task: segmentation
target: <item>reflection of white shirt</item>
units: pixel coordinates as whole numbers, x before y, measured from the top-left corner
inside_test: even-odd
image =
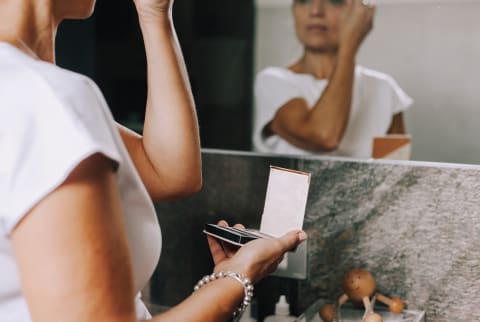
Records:
[[[128,239],[132,260],[135,287],[138,292],[146,285],[158,261],[161,245],[161,235],[153,204],[120,137],[114,121],[103,97],[94,83],[86,77],[62,69],[54,65],[33,59],[9,44],[0,43],[0,322],[30,322],[31,318],[22,292],[15,257],[12,250],[10,235],[17,224],[42,198],[62,184],[71,171],[85,158],[95,153],[101,153],[118,163],[116,177],[127,228]],[[135,300],[138,320],[150,317],[138,295]]]
[[[393,115],[403,111],[410,107],[413,101],[398,85],[391,76],[357,65],[355,72],[355,77],[351,110],[346,130],[337,150],[330,152],[317,153],[322,155],[343,156],[362,158],[371,158],[372,137],[385,135],[391,124]],[[328,84],[328,79],[315,79],[312,75],[295,73],[285,68],[271,67],[262,71],[257,75],[255,85],[255,108],[253,141],[255,150],[268,153],[297,154],[313,154],[312,152],[304,150],[290,144],[277,135],[264,139],[261,135],[262,130],[274,117],[278,109],[289,101],[295,98],[304,98],[309,107],[313,107],[318,100]]]

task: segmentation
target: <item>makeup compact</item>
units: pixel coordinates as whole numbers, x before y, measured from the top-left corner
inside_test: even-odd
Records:
[[[203,232],[221,240],[239,246],[258,238],[267,238],[278,237],[292,230],[302,229],[308,195],[310,180],[310,174],[305,172],[271,166],[269,176],[263,213],[262,217],[260,230],[252,229],[240,229],[233,227],[225,227],[213,224],[206,224]]]

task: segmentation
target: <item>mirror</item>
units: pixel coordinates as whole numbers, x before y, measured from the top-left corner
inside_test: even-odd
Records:
[[[477,141],[480,134],[479,120],[480,94],[480,82],[477,78],[480,74],[480,24],[477,15],[480,9],[480,2],[463,0],[378,0],[374,28],[363,43],[356,60],[359,64],[391,75],[414,101],[412,107],[404,113],[407,130],[412,136],[412,160],[479,164],[480,160],[480,145]],[[302,48],[296,39],[292,17],[290,0],[257,0],[257,7],[255,53],[255,71],[257,72],[268,66],[286,66],[302,54]]]
[[[477,17],[480,10],[480,2],[473,0],[378,0],[375,27],[364,42],[356,59],[362,65],[390,74],[414,101],[414,105],[404,114],[407,131],[412,135],[413,160],[478,164],[480,160],[480,144],[476,142],[480,134],[480,128],[477,124],[480,104],[480,22]],[[205,2],[190,0],[175,0],[174,12],[175,24],[189,72],[197,106],[203,147],[239,150],[251,150],[253,96],[253,83],[256,72],[267,66],[286,66],[299,56],[302,49],[295,37],[291,12],[291,0],[209,0]],[[144,108],[145,80],[143,49],[135,12],[130,1],[98,0],[96,14],[88,22],[68,22],[59,32],[57,57],[59,64],[86,74],[95,79],[103,91],[117,120],[140,132]],[[117,14],[110,14],[114,5]]]

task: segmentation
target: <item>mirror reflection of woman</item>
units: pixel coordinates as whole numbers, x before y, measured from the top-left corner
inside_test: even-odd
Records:
[[[356,57],[361,44],[372,28],[375,11],[375,6],[363,0],[295,0],[292,7],[297,37],[304,49],[303,56],[287,68],[279,67],[269,67],[260,72],[257,76],[255,84],[255,119],[253,139],[255,150],[263,152],[294,154],[316,154],[365,158],[371,157],[372,143],[373,137],[389,134],[406,134],[402,112],[411,106],[413,101],[398,85],[391,76],[356,64]]]

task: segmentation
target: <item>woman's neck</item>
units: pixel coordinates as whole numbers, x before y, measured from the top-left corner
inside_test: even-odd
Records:
[[[0,1],[0,36],[0,41],[7,42],[15,46],[29,55],[39,59],[53,63],[55,62],[54,46],[54,42],[57,25],[54,20],[51,14],[51,1],[45,0],[8,0],[6,1]]]
[[[337,61],[337,53],[331,52],[315,52],[306,50],[301,58],[296,63],[289,67],[289,69],[297,73],[309,74],[313,76],[318,79],[326,79],[330,77],[336,65]]]

